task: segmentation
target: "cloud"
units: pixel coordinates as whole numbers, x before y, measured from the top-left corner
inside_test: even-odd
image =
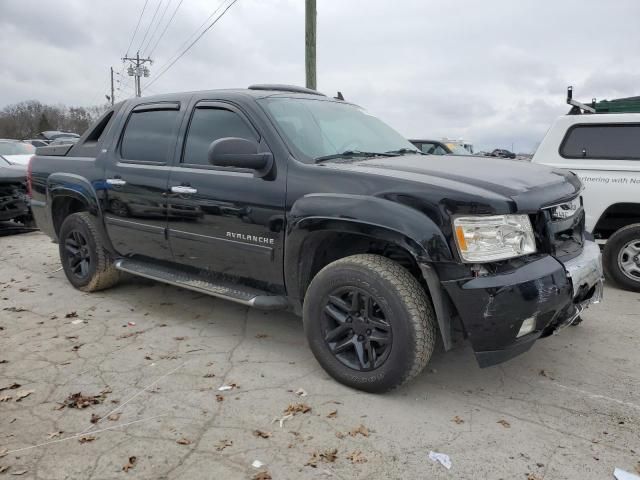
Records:
[[[465,137],[483,148],[499,146],[525,151],[533,149],[555,117],[568,111],[564,102],[567,85],[574,85],[577,99],[610,98],[639,95],[640,36],[637,32],[640,4],[635,0],[604,2],[597,0],[565,0],[558,2],[495,0],[484,2],[453,0],[353,1],[327,0],[318,3],[318,88],[332,95],[337,91],[376,114],[409,137]],[[121,59],[128,46],[144,0],[59,0],[51,3],[32,0],[2,0],[0,8],[0,67],[0,106],[35,97],[44,102],[84,105],[102,102],[109,88],[109,65],[121,72]],[[304,84],[304,2],[297,0],[239,0],[218,24],[169,70],[159,76],[176,52],[220,3],[203,0],[185,0],[157,49],[151,77],[142,81],[146,93],[241,87],[254,83],[281,83]],[[129,54],[137,50],[159,1],[171,1],[165,23],[179,0],[150,0]],[[125,73],[117,78],[117,98],[132,94],[131,79]]]

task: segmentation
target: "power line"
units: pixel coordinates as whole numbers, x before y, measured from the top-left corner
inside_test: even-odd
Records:
[[[139,53],[141,49],[145,41],[153,23],[156,17],[160,7],[164,0],[160,0],[152,18],[148,25],[144,36],[137,50]]]
[[[137,23],[132,37],[126,51],[125,56],[128,56],[129,51],[137,33],[144,13],[147,6],[149,0],[145,0],[145,2]]]
[[[150,85],[154,83],[165,73],[183,56],[205,35],[226,13],[238,0],[233,0],[211,24],[202,32],[198,36],[184,51],[155,77],[148,85]]]
[[[167,0],[165,7],[156,24],[147,42],[146,46],[143,47],[142,51],[146,50],[150,45],[153,38],[157,32],[159,27],[161,24],[172,0]]]
[[[216,14],[223,6],[228,0],[223,0],[220,4],[207,18],[180,46],[169,58],[169,59],[162,68],[176,58],[183,49],[183,48],[187,46],[192,39],[196,37],[198,33]]]
[[[173,12],[168,22],[159,37],[156,41],[153,47],[149,53],[149,56],[152,56],[153,53],[157,47],[160,41],[163,37],[169,26],[172,22],[177,12],[184,0],[180,0],[180,1]]]

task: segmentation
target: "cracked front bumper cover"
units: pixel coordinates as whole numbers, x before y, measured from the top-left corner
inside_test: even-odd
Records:
[[[579,256],[564,264],[550,256],[539,257],[507,273],[477,277],[472,279],[455,280],[442,282],[459,314],[480,366],[484,367],[500,363],[527,351],[539,337],[548,335],[569,324],[590,304],[600,301],[602,293],[602,269],[599,247],[593,242],[587,241],[584,250]],[[535,329],[518,339],[517,335],[524,320],[535,316]]]

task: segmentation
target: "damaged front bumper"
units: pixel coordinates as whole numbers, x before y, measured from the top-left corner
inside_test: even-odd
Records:
[[[603,274],[599,246],[591,241],[586,241],[582,254],[564,264],[551,256],[543,256],[528,262],[506,273],[482,276],[470,279],[442,281],[442,285],[448,294],[460,317],[480,366],[485,367],[500,363],[527,351],[538,338],[549,335],[571,324],[588,305],[599,302],[602,298]]]

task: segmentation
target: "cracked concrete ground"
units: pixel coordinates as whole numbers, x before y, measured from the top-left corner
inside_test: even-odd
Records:
[[[39,232],[0,238],[0,388],[20,383],[21,387],[1,390],[0,419],[0,469],[7,478],[68,479],[142,478],[235,479],[252,478],[258,471],[268,471],[274,479],[337,478],[442,479],[446,478],[531,479],[611,479],[614,466],[633,472],[640,460],[640,351],[638,347],[639,295],[607,287],[605,302],[585,313],[583,324],[537,343],[529,352],[501,366],[480,370],[466,343],[447,353],[437,352],[426,370],[412,383],[388,395],[369,395],[340,386],[322,371],[307,348],[299,319],[289,314],[260,311],[142,279],[129,278],[113,289],[89,295],[73,289],[60,271],[56,245]],[[70,394],[96,395],[105,390],[104,402],[81,409],[61,407]],[[306,402],[312,411],[295,415],[281,427],[272,420],[282,416],[289,403]],[[453,464],[450,472],[427,458],[430,450],[449,454]],[[336,448],[337,458],[318,457],[317,467],[305,466],[313,454]],[[369,436],[347,434],[362,424],[369,430]],[[367,462],[353,463],[347,456],[357,451]],[[236,383],[237,388],[219,393],[218,386]],[[127,473],[122,469],[132,456],[137,458]],[[293,392],[302,387],[309,395],[300,399]],[[253,434],[256,429],[272,434],[268,439]],[[259,470],[251,466],[255,459],[265,463]],[[31,394],[16,402],[18,396],[32,390]],[[9,476],[25,471],[21,478]]]

